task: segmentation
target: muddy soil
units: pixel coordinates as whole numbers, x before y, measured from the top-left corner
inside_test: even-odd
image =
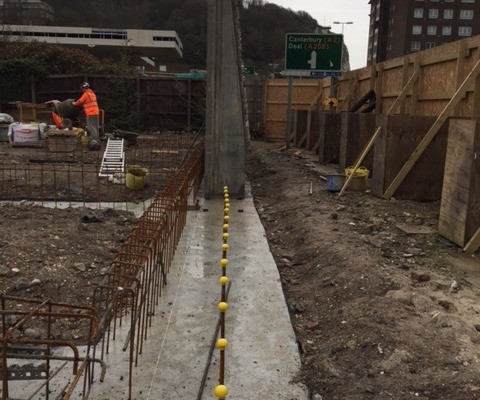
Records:
[[[130,232],[135,221],[133,213],[109,209],[103,210],[92,210],[84,208],[52,209],[35,206],[28,202],[21,204],[0,204],[0,229],[2,233],[0,243],[0,293],[13,296],[47,298],[57,301],[82,305],[90,305],[90,291],[99,281]]]
[[[48,300],[78,307],[92,306],[94,289],[99,283],[130,232],[136,220],[133,213],[108,209],[96,211],[84,208],[76,209],[50,209],[32,205],[29,201],[17,205],[6,203],[0,204],[0,295],[12,296],[18,298],[41,300]],[[88,331],[87,326],[76,321],[69,321],[67,326],[63,326],[52,333],[58,339],[83,340]],[[6,306],[7,310],[25,311],[34,307],[22,301],[11,301]],[[37,330],[40,337],[43,324],[32,322],[21,328],[21,332],[28,328]],[[7,321],[7,326],[13,325]]]
[[[477,255],[469,255],[437,233],[439,203],[419,203],[408,201],[382,200],[363,192],[350,192],[344,197],[328,192],[319,167],[312,154],[299,149],[281,150],[282,144],[252,141],[247,170],[257,208],[267,233],[268,240],[278,266],[289,310],[301,353],[302,371],[298,379],[307,385],[313,398],[326,400],[403,399],[413,398],[463,400],[480,398],[480,302],[480,263]]]

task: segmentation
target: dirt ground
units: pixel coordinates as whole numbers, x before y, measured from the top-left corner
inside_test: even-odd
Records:
[[[469,255],[437,233],[439,203],[417,203],[409,201],[381,200],[367,193],[349,192],[343,197],[327,192],[311,154],[299,149],[281,150],[283,144],[252,141],[247,170],[256,205],[266,230],[269,243],[278,266],[289,310],[301,353],[302,371],[298,379],[308,385],[313,399],[436,399],[463,400],[480,398],[480,366],[478,354],[480,349],[480,263],[477,255]]]
[[[381,200],[367,193],[348,193],[344,198],[328,192],[310,153],[296,149],[280,151],[281,144],[253,141],[247,164],[247,170],[256,205],[266,230],[270,246],[278,265],[291,318],[301,351],[302,371],[298,379],[306,384],[315,400],[406,399],[412,398],[462,400],[480,398],[480,365],[478,355],[480,347],[480,266],[478,255],[470,256],[437,234],[439,204]],[[17,205],[0,203],[0,294],[24,297],[47,298],[68,303],[89,305],[94,288],[129,233],[135,220],[133,214],[111,210],[94,211],[86,209],[51,210],[23,202]],[[67,338],[76,332],[72,331],[61,333]]]
[[[84,208],[74,209],[50,209],[32,205],[29,201],[17,205],[6,203],[0,204],[0,229],[2,233],[0,240],[0,294],[26,298],[50,299],[56,302],[85,306],[91,306],[93,291],[133,227],[135,220],[133,213],[109,209],[101,210],[92,210]]]

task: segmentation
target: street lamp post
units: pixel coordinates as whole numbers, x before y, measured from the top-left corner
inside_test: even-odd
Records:
[[[348,21],[344,22],[334,21],[333,24],[341,24],[342,26],[342,36],[344,32],[344,25],[349,24],[353,24],[353,22],[352,21]]]
[[[342,25],[342,28],[341,33],[343,37],[344,31],[344,26],[346,25],[353,24],[353,22],[351,21],[346,21],[342,22],[338,21],[334,21],[333,24],[338,24]],[[343,51],[342,51],[341,68],[343,71]],[[345,41],[344,42],[345,44]]]
[[[332,77],[331,81],[330,90],[330,97],[336,97],[337,95],[337,82],[338,82],[337,78],[333,77]],[[353,22],[351,21],[344,21],[342,22],[338,21],[334,21],[333,24],[340,24],[342,25],[342,29],[341,33],[343,37],[344,31],[344,26],[346,25],[353,24]],[[340,69],[343,71],[344,67],[343,62],[343,50],[342,48],[341,63]],[[345,44],[343,41],[343,46],[345,46]]]

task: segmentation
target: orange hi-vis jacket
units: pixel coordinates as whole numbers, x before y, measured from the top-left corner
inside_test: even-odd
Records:
[[[83,106],[84,110],[86,116],[96,116],[100,114],[99,111],[97,100],[95,93],[90,89],[87,89],[82,95],[75,103],[76,105]]]

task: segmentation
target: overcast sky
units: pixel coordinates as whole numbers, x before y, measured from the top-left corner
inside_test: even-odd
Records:
[[[331,26],[331,31],[337,33],[342,33],[342,24],[333,24],[334,21],[341,22],[353,22],[353,24],[344,25],[344,41],[348,48],[350,55],[350,61],[351,69],[357,69],[366,66],[368,37],[369,17],[370,7],[367,0],[266,0],[267,2],[276,4],[296,11],[300,10],[308,12],[320,25],[327,26]]]

